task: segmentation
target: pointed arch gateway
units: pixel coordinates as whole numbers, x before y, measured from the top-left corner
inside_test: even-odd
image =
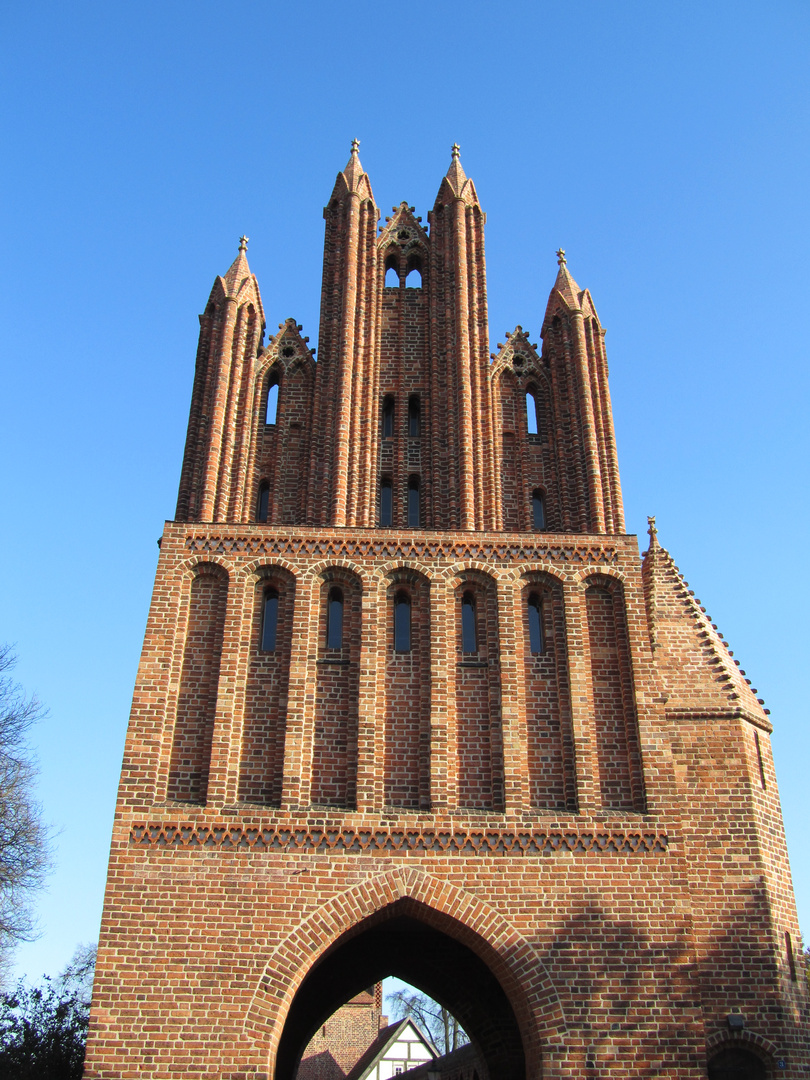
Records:
[[[402,868],[367,879],[321,906],[274,949],[262,974],[245,1021],[245,1035],[269,1050],[268,1075],[271,1080],[293,1080],[299,1059],[313,1033],[346,999],[387,975],[394,975],[420,988],[450,1009],[469,1033],[484,1071],[483,1080],[524,1080],[542,1077],[542,1047],[560,1046],[567,1028],[561,1002],[538,951],[511,925],[477,896],[414,868]]]

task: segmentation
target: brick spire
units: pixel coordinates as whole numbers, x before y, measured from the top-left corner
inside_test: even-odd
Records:
[[[246,254],[248,238],[242,234],[236,258],[224,276],[216,277],[205,311],[201,317],[196,370],[176,515],[179,520],[219,521],[241,519],[244,509],[247,445],[251,439],[250,420],[240,415],[239,402],[243,377],[246,371],[249,381],[265,325],[265,319],[258,284],[249,267]]]
[[[249,267],[246,253],[249,238],[243,234],[239,239],[239,246],[237,256],[222,280],[225,284],[225,291],[227,296],[235,296],[239,291],[244,281],[252,276]]]
[[[451,149],[451,162],[437,197],[437,203],[449,201],[447,187],[452,197],[460,199],[470,205],[478,205],[478,199],[474,184],[467,177],[460,161],[460,146],[455,142]]]
[[[558,273],[548,301],[547,312],[555,303],[555,295],[559,294],[569,308],[580,309],[582,291],[568,270],[565,250],[561,248],[556,252],[558,260]]]

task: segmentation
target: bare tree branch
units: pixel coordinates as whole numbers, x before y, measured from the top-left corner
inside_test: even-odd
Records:
[[[399,1019],[410,1018],[429,1036],[441,1054],[445,1054],[469,1042],[469,1037],[453,1015],[444,1007],[427,995],[417,991],[397,990],[388,997],[393,1003],[394,1013]]]
[[[16,943],[37,936],[31,909],[32,896],[42,885],[51,863],[50,836],[42,821],[42,810],[33,793],[38,770],[34,753],[27,739],[30,728],[46,714],[35,696],[28,696],[9,674],[17,660],[9,645],[1,645],[0,650],[0,974]]]

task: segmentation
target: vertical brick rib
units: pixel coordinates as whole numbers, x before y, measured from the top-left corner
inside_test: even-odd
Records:
[[[595,334],[595,343],[597,355],[597,369],[604,419],[604,435],[609,463],[608,468],[609,486],[615,532],[625,532],[625,522],[617,452],[613,421],[611,400],[608,379],[608,368],[603,336],[603,332],[600,327]]]
[[[245,521],[244,509],[247,486],[248,466],[252,449],[255,426],[254,404],[256,373],[256,358],[261,330],[258,318],[254,317],[249,321],[241,367],[241,382],[236,417],[236,443],[232,473],[228,520],[234,522]]]
[[[571,315],[573,346],[579,394],[579,407],[590,507],[589,531],[600,534],[605,532],[601,474],[595,427],[594,409],[591,392],[591,383],[583,320],[582,310],[572,310]]]
[[[375,495],[377,484],[376,451],[379,425],[374,404],[377,398],[378,367],[376,354],[377,344],[376,332],[380,317],[379,296],[379,279],[376,240],[377,213],[373,204],[369,203],[365,229],[364,246],[369,256],[364,277],[363,320],[365,338],[364,342],[363,375],[359,403],[361,426],[360,468],[361,482],[356,523],[366,527],[374,524],[373,509],[376,503]]]
[[[478,251],[475,214],[474,206],[466,209],[466,230],[467,279],[469,291],[469,355],[471,398],[472,442],[473,527],[480,529],[485,527],[483,521],[485,470],[483,451],[483,430],[485,425],[481,360],[479,354],[479,284],[477,271]]]
[[[524,647],[520,581],[502,580],[498,582],[498,609],[501,683],[501,708],[504,790],[504,813],[523,813],[529,808],[525,684],[522,674]]]
[[[207,313],[200,317],[201,328],[199,336],[192,396],[176,511],[176,520],[190,520],[192,507],[196,504],[195,491],[195,481],[199,476],[201,453],[200,441],[203,426],[201,420],[208,373],[214,322],[213,314]]]
[[[585,457],[585,449],[582,435],[578,387],[579,379],[572,338],[576,336],[569,318],[563,319],[565,390],[567,401],[569,427],[567,444],[565,452],[569,469],[573,473],[574,485],[574,503],[571,508],[572,525],[577,531],[587,532],[589,528],[589,517],[588,494]]]
[[[209,429],[208,449],[203,484],[202,499],[199,512],[200,521],[213,522],[220,467],[224,424],[228,393],[236,317],[236,300],[226,296],[224,310],[224,318],[218,352],[219,362],[212,405],[208,419]]]
[[[458,197],[452,204],[454,217],[456,285],[455,290],[455,332],[454,351],[458,376],[458,412],[460,507],[460,528],[471,531],[475,526],[472,401],[471,376],[471,362],[469,332],[469,290],[467,261],[466,216],[466,204]]]
[[[608,450],[605,431],[604,406],[599,383],[599,359],[594,340],[598,331],[594,318],[590,318],[585,325],[585,337],[587,349],[588,367],[593,407],[600,472],[602,483],[602,504],[604,515],[604,531],[611,534],[614,530],[614,524]]]
[[[239,419],[238,410],[244,361],[245,343],[248,336],[248,322],[247,305],[242,305],[238,310],[231,352],[230,373],[223,424],[221,460],[214,509],[214,520],[219,521],[227,520],[231,489],[233,456],[235,443],[236,425]]]
[[[333,465],[330,522],[340,528],[346,524],[348,474],[350,447],[349,443],[355,358],[355,321],[357,301],[358,259],[358,244],[360,209],[360,195],[352,191],[349,196],[348,215],[348,231],[343,255],[344,283],[342,298],[340,347],[338,355],[339,370],[337,380],[338,398],[334,445],[332,452]]]
[[[577,804],[581,813],[594,813],[598,805],[597,794],[600,789],[599,763],[596,749],[587,624],[586,619],[584,590],[580,585],[566,584],[563,589],[566,618],[565,626],[571,701],[571,718],[574,747]]]

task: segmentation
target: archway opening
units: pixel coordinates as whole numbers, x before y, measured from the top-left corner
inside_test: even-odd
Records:
[[[757,1055],[746,1049],[735,1047],[727,1047],[712,1056],[708,1064],[708,1074],[709,1080],[765,1080],[768,1074],[764,1062]]]
[[[292,1001],[278,1046],[274,1080],[294,1080],[300,1059],[312,1036],[343,1003],[390,975],[422,991],[454,1015],[469,1037],[480,1066],[481,1080],[526,1080],[526,1060],[521,1032],[512,1003],[484,957],[487,947],[475,934],[454,921],[410,900],[400,900],[378,912],[339,938],[310,969]]]

